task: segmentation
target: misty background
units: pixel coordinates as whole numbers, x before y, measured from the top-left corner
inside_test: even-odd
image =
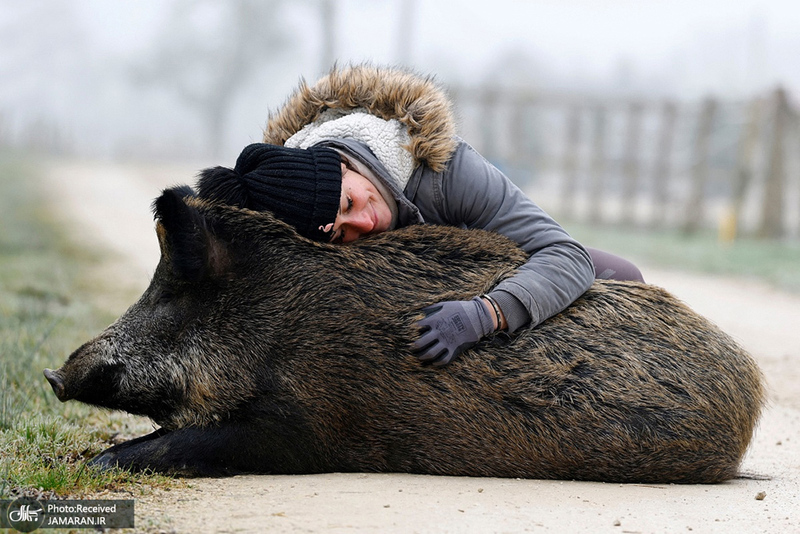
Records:
[[[614,195],[608,201],[613,220],[644,223],[667,219],[680,226],[733,224],[768,236],[800,236],[796,100],[800,81],[800,4],[795,0],[542,0],[538,1],[418,0],[0,0],[0,146],[68,157],[122,161],[186,160],[232,166],[242,146],[259,140],[269,111],[277,109],[302,77],[311,83],[335,62],[401,65],[436,77],[454,96],[462,136],[525,188],[536,187],[534,199],[556,211],[597,221],[606,216],[591,207],[600,191]],[[778,222],[764,220],[774,216],[776,194],[780,205]]]

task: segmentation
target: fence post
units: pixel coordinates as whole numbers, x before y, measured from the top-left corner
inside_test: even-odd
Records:
[[[763,103],[761,98],[757,97],[753,99],[747,107],[746,122],[742,130],[737,152],[736,173],[733,181],[730,220],[730,235],[726,237],[732,241],[739,233],[745,196],[752,182],[753,174],[753,163],[758,143]]]
[[[0,149],[6,148],[6,147],[11,145],[10,135],[7,135],[7,124],[6,115],[0,110]]]
[[[757,233],[758,237],[777,238],[783,236],[783,213],[784,165],[784,136],[787,130],[786,125],[789,111],[786,93],[783,88],[778,88],[774,94],[774,108],[773,131],[766,175],[760,225]]]
[[[663,227],[666,221],[666,212],[669,199],[669,190],[670,166],[677,114],[677,105],[672,101],[665,101],[661,110],[661,122],[656,151],[653,178],[653,210],[651,222],[652,227],[657,228]]]
[[[561,210],[563,216],[568,219],[574,217],[575,213],[575,201],[577,185],[578,163],[578,157],[580,137],[580,130],[581,108],[577,105],[571,105],[567,113],[566,141],[563,164],[563,176]]]
[[[530,100],[521,93],[519,93],[512,104],[513,109],[509,119],[510,146],[509,161],[516,178],[525,182],[529,181],[531,178],[533,163],[532,150],[529,132],[527,128],[528,120],[528,112],[533,105]]]
[[[692,165],[690,194],[686,208],[686,215],[684,227],[684,232],[688,234],[696,232],[701,226],[705,212],[705,192],[708,175],[708,160],[713,121],[717,108],[717,102],[712,98],[707,98],[703,103],[699,118],[697,134]]]
[[[606,165],[606,110],[603,104],[598,104],[595,109],[593,115],[593,144],[589,191],[589,205],[588,220],[593,223],[598,223],[602,221],[603,217],[602,211],[605,181]]]
[[[498,90],[492,87],[486,87],[479,96],[479,109],[480,117],[479,126],[482,134],[481,139],[482,146],[481,151],[486,158],[491,161],[496,160],[499,155],[497,139],[497,126],[495,118],[496,105],[499,99]]]
[[[792,126],[791,131],[793,131],[795,137],[793,146],[798,147],[800,139],[800,110],[794,106],[790,105],[789,109],[791,121],[790,120]],[[800,220],[798,220],[796,229],[797,233],[794,235],[800,239]],[[794,176],[796,182],[800,187],[800,176]],[[799,204],[797,208],[800,208]]]
[[[620,223],[628,225],[634,222],[635,197],[638,187],[639,171],[638,156],[640,143],[643,107],[641,103],[633,101],[629,105],[628,110],[627,133],[623,163],[622,206],[623,211]]]

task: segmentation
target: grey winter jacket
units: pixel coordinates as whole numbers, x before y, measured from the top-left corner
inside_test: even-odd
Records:
[[[391,178],[389,173],[366,145],[354,140],[340,139],[322,142],[367,166],[393,194],[398,205],[398,227],[419,223],[439,224],[482,229],[499,233],[515,241],[531,258],[513,277],[502,281],[489,293],[502,309],[511,332],[527,324],[534,326],[563,310],[590,287],[594,279],[594,267],[588,252],[502,173],[465,142],[458,139],[457,146],[442,172],[435,172],[427,165],[418,165],[403,191]]]

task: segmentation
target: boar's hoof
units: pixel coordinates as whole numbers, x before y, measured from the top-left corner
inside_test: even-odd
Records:
[[[99,469],[105,471],[112,469],[118,466],[118,461],[116,453],[110,450],[106,450],[88,461],[88,465]]]
[[[63,402],[69,400],[66,396],[65,389],[64,380],[57,372],[50,369],[44,369],[44,375],[50,384],[54,392],[59,400]]]
[[[167,429],[161,428],[152,433],[112,446],[88,461],[88,465],[104,470],[117,468],[139,471],[147,468],[150,463],[157,460],[160,456],[160,438],[170,433]]]

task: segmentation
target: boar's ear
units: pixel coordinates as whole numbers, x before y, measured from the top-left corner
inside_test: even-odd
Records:
[[[157,231],[165,259],[171,262],[175,274],[190,281],[198,281],[209,275],[219,274],[227,263],[225,247],[213,234],[206,219],[197,208],[186,204],[184,198],[196,196],[188,185],[165,190],[153,203],[153,210],[158,223]]]

